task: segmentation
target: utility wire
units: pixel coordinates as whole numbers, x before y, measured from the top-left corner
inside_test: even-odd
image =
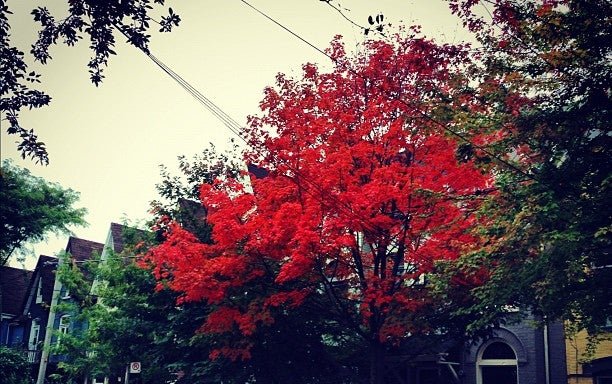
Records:
[[[183,88],[195,98],[220,120],[221,120],[228,129],[246,143],[248,142],[242,137],[240,130],[242,129],[241,125],[228,115],[212,101],[201,93],[188,82],[151,53],[145,52],[149,58],[173,79]]]
[[[228,129],[248,145],[248,140],[241,134],[242,126],[239,124],[219,107],[195,88],[187,81],[151,53],[143,49],[141,49],[151,60],[203,105],[220,120],[221,120]],[[318,191],[319,196],[315,195],[311,190],[304,188],[302,190],[321,202],[322,204],[326,204],[324,200],[324,191],[317,183],[302,175],[300,170],[288,163],[284,163],[287,167],[295,176],[295,182],[302,180]],[[349,204],[341,201],[335,195],[326,195],[347,212],[366,226],[370,226],[372,230],[379,232],[380,228],[372,228],[370,224],[363,218],[353,211]],[[125,36],[129,39],[125,32],[116,26]]]
[[[500,163],[529,179],[538,181],[535,176],[524,171],[507,161],[501,158],[485,147],[475,144],[468,138],[464,135],[450,128],[445,124],[437,120],[414,105],[412,105],[405,101],[398,98],[396,101],[416,111],[422,117],[437,125],[447,132],[475,148],[480,150]],[[320,49],[313,44],[273,18],[244,0],[240,0],[240,1],[278,26],[328,58],[336,65],[336,61],[331,55]],[[348,66],[347,70],[354,74],[354,75],[363,79],[364,77]]]
[[[320,53],[328,57],[333,60],[327,53],[308,41],[287,27],[277,21],[268,15],[244,0],[239,0],[243,3],[264,17],[295,37],[303,42]]]
[[[242,133],[243,127],[227,114],[213,102],[194,87],[186,80],[146,49],[140,48],[151,60],[182,87],[220,120],[230,131],[247,144],[249,144],[247,139],[243,137]],[[307,188],[302,188],[303,191],[327,206],[324,196],[325,195],[330,199],[341,209],[361,222],[364,226],[375,232],[382,233],[382,229],[374,226],[357,213],[353,211],[352,207],[346,202],[340,201],[336,196],[326,193],[317,183],[302,175],[300,170],[285,162],[285,166],[295,175],[296,184],[301,179],[318,192],[317,196]],[[322,54],[334,62],[334,59],[328,54],[292,31],[272,18],[245,1],[240,0],[246,5]],[[435,123],[440,124],[439,122],[417,109],[419,114]],[[129,36],[118,25],[114,26],[129,40]],[[409,107],[412,107],[399,99],[398,101]],[[354,70],[350,69],[352,73],[360,77]]]

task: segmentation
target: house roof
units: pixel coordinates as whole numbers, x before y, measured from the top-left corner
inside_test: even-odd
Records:
[[[101,254],[104,244],[91,241],[70,236],[66,249],[66,252],[70,253],[73,258],[77,261],[84,261],[90,259],[94,252]]]
[[[2,300],[2,313],[17,316],[21,313],[23,304],[33,272],[32,271],[4,266],[0,266],[0,288],[2,292],[1,298]]]
[[[192,200],[184,199],[179,199],[178,203],[179,207],[179,215],[178,220],[182,226],[190,232],[195,234],[199,232],[199,226],[206,222],[207,216],[207,211],[201,202]]]
[[[124,239],[123,232],[126,227],[120,224],[115,223],[111,223],[110,229],[112,238],[113,240],[114,251],[118,253],[123,251],[124,247]]]
[[[132,241],[147,237],[147,233],[146,231],[123,225],[116,223],[111,223],[110,232],[112,237],[113,247],[113,252],[119,253],[123,251],[126,245],[127,245]],[[129,231],[129,235],[134,235],[129,237],[125,230]]]
[[[33,304],[28,300],[35,296],[37,292],[35,292],[39,278],[41,279],[42,285],[41,291],[43,302],[49,304],[51,303],[54,285],[55,275],[55,270],[57,266],[58,259],[55,257],[40,255],[24,295],[22,309],[23,307],[23,313],[29,312],[29,305]]]
[[[269,175],[269,171],[267,169],[257,166],[253,164],[249,163],[247,166],[248,172],[255,176],[255,179],[262,179],[268,176]]]

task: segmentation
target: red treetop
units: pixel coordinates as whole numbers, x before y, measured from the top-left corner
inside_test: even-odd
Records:
[[[409,320],[421,308],[429,304],[424,291],[424,278],[438,260],[453,260],[479,242],[471,230],[477,222],[474,213],[480,202],[473,196],[490,185],[490,179],[471,163],[456,161],[457,142],[447,135],[434,115],[443,98],[453,91],[458,81],[456,73],[464,58],[461,47],[442,46],[412,36],[391,42],[369,41],[357,57],[348,58],[339,39],[334,40],[329,53],[337,63],[332,73],[320,73],[314,64],[303,65],[303,79],[292,79],[278,74],[276,87],[267,88],[261,106],[264,116],[250,118],[250,126],[245,132],[252,146],[245,159],[270,171],[267,177],[252,181],[253,193],[247,192],[236,180],[222,180],[202,187],[201,197],[209,212],[208,220],[213,226],[213,245],[202,244],[178,225],[173,227],[164,243],[150,253],[159,279],[183,294],[186,301],[204,300],[216,307],[201,330],[214,333],[240,332],[246,340],[261,325],[271,324],[275,307],[291,308],[316,295],[326,298],[358,333],[376,343],[398,339],[420,330]],[[240,351],[230,347],[213,352],[231,357],[248,357],[248,342]]]

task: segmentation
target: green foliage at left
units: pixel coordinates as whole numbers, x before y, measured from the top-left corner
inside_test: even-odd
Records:
[[[156,290],[156,282],[149,270],[138,266],[134,261],[132,248],[119,254],[111,253],[102,263],[99,257],[95,257],[81,269],[67,260],[59,268],[59,276],[70,291],[74,300],[63,305],[62,312],[70,313],[76,325],[69,334],[63,336],[60,344],[54,352],[68,357],[61,367],[68,379],[94,375],[121,376],[127,363],[131,361],[141,361],[143,365],[141,377],[143,383],[165,382],[173,378],[172,373],[181,370],[189,364],[200,360],[209,353],[194,335],[199,325],[194,311],[175,306],[177,295],[168,290]]]
[[[6,347],[0,346],[0,383],[5,384],[27,384],[30,382],[27,373],[29,370],[28,364],[25,356],[22,352],[12,349]]]
[[[27,169],[19,168],[6,159],[2,164],[0,175],[0,219],[2,223],[0,230],[0,265],[4,265],[13,253],[23,247],[25,243],[44,240],[49,233],[70,233],[68,227],[72,225],[80,226],[86,224],[83,218],[86,212],[85,208],[75,208],[74,204],[78,201],[79,194],[73,190],[64,188],[55,183],[48,182],[41,178],[31,175]]]

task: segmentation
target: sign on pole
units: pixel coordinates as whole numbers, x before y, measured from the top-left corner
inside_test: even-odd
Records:
[[[141,371],[141,363],[139,362],[131,362],[129,366],[129,373],[140,373]]]

